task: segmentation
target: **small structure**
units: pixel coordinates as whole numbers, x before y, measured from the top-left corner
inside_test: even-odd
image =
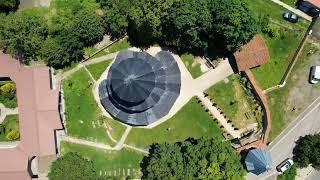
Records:
[[[320,12],[320,0],[301,0],[297,2],[297,5],[298,9],[299,9],[304,12],[310,15],[314,16],[319,14]]]
[[[244,71],[249,69],[255,67],[268,63],[268,62],[270,58],[268,48],[262,36],[258,34],[259,35],[254,36],[252,40],[245,45],[238,51],[234,53],[235,60],[237,65],[238,71]]]
[[[255,148],[257,149],[250,149],[248,153],[245,160],[245,163],[248,171],[256,175],[262,174],[263,173],[271,169],[272,167],[272,161],[270,152],[267,151],[259,148]]]
[[[181,77],[179,68],[173,56],[168,51],[160,51],[154,57],[146,52],[126,51],[118,52],[118,54],[109,70],[108,75],[99,85],[99,94],[101,102],[105,109],[114,117],[118,120],[129,125],[140,126],[148,125],[167,115],[180,93],[181,81]]]

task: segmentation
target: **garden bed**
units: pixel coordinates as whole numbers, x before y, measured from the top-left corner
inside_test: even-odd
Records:
[[[0,141],[16,141],[20,140],[20,135],[19,130],[20,132],[19,125],[18,115],[7,115],[4,120],[0,125]]]
[[[101,176],[108,178],[124,178],[124,179],[128,177],[133,178],[140,178],[141,176],[140,167],[140,163],[144,155],[144,154],[128,149],[123,149],[119,151],[110,151],[97,149],[92,147],[65,142],[61,142],[61,148],[62,154],[69,152],[74,152],[78,153],[84,157],[89,159],[93,161],[96,172]]]
[[[214,118],[209,115],[204,109],[197,101],[196,98],[192,98],[181,110],[177,112],[174,116],[163,123],[151,129],[137,128],[133,128],[129,134],[125,144],[133,145],[139,147],[147,147],[154,143],[165,143],[163,142],[173,143],[178,141],[182,141],[190,137],[194,138],[198,138],[204,136],[212,137],[222,139],[222,131],[216,122],[214,122]]]
[[[222,81],[205,91],[220,110],[225,114],[227,118],[231,120],[235,127],[239,129],[244,128],[256,122],[261,129],[262,126],[262,117],[263,119],[262,109],[259,102],[255,98],[251,90],[246,87],[242,81],[246,81],[244,83],[249,83],[245,78],[242,80],[241,79],[240,75],[231,75],[226,81]]]
[[[7,108],[16,108],[17,106],[16,88],[16,86],[14,82],[10,81],[0,81],[0,103],[1,103]]]

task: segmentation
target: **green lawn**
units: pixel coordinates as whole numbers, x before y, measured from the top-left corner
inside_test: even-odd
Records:
[[[240,75],[233,75],[228,78],[229,82],[227,83],[223,81],[220,82],[205,91],[212,98],[214,103],[216,103],[219,108],[221,108],[224,113],[233,123],[238,129],[244,128],[248,125],[258,122],[258,124],[262,125],[262,112],[254,109],[256,109],[256,104],[253,99],[253,95],[248,95],[245,88],[240,80]]]
[[[109,53],[113,53],[123,50],[130,48],[131,46],[126,37],[125,39],[123,39],[113,44],[108,48],[107,49],[106,51]]]
[[[62,153],[64,154],[68,152],[76,152],[83,156],[92,160],[96,169],[97,173],[104,175],[105,173],[108,178],[111,172],[111,177],[124,178],[128,176],[138,178],[140,177],[140,163],[144,155],[138,152],[128,149],[123,149],[120,151],[109,151],[97,149],[87,146],[74,144],[66,142],[62,142],[61,145]],[[128,174],[129,172],[130,170],[130,174]]]
[[[0,128],[0,141],[9,141],[6,137],[6,136],[10,131],[14,130],[18,132],[19,132],[19,124],[18,115],[7,115],[3,122],[1,123]]]
[[[107,59],[109,60],[106,60],[102,62],[94,64],[91,64],[86,66],[87,68],[90,72],[95,80],[98,80],[103,73],[105,71],[112,61],[112,59]]]
[[[103,56],[109,54],[109,53],[104,50],[103,50],[91,57],[91,55],[99,50],[98,48],[90,47],[89,48],[85,48],[85,55],[86,57],[90,57],[91,59],[94,58],[102,57]]]
[[[304,34],[308,27],[309,22],[301,18],[299,23],[294,24],[287,21],[282,18],[282,13],[289,11],[282,7],[270,1],[264,0],[247,0],[250,9],[258,16],[266,16],[270,17],[272,23],[278,26],[280,36],[272,38],[266,35],[264,35],[270,54],[270,59],[269,63],[260,67],[253,69],[253,73],[263,89],[266,89],[273,86],[278,85],[283,75],[295,52]]]
[[[104,116],[98,106],[93,96],[92,91],[93,82],[90,80],[89,76],[85,70],[82,69],[73,74],[73,75],[63,82],[63,86],[65,98],[66,106],[66,114],[68,134],[77,137],[99,142],[104,143],[113,144],[107,135],[106,129],[103,125],[104,123],[108,126],[112,128],[111,133],[114,139],[119,139],[125,128],[122,124],[113,121],[115,121]]]
[[[256,79],[259,83],[262,88],[265,89],[275,86],[279,84],[289,64],[290,63],[299,44],[302,39],[302,33],[296,33],[282,29],[281,28],[281,33],[280,37],[276,38],[272,38],[264,35],[269,51],[270,55],[270,59],[268,64],[263,65],[252,70],[254,74]]]
[[[202,75],[202,70],[201,72],[200,64],[194,61],[194,56],[190,54],[183,54],[181,57],[181,59],[188,70],[191,74],[194,79]]]
[[[308,83],[308,75],[310,66],[315,64],[310,61],[308,53],[311,50],[315,48],[310,45],[311,44],[307,44],[299,59],[292,72],[287,82],[285,87],[280,89],[275,90],[268,94],[269,100],[269,105],[271,112],[272,125],[271,128],[270,139],[272,140],[277,137],[298,114],[311,103],[315,99],[309,95],[320,91],[320,84],[312,85]],[[291,108],[288,104],[288,100],[295,102],[298,110],[297,112],[293,112]],[[298,92],[297,96],[300,94],[302,97],[303,103],[298,100],[295,95],[288,96],[293,92]],[[301,85],[301,78],[303,83]]]
[[[126,141],[127,145],[128,144],[134,145],[138,147],[147,147],[154,143],[160,143],[167,142],[171,143],[184,140],[190,137],[198,138],[204,136],[214,137],[222,139],[222,131],[216,122],[214,122],[213,118],[209,116],[200,105],[194,97],[178,112],[172,118],[161,124],[152,129],[148,129],[136,128],[132,129]]]

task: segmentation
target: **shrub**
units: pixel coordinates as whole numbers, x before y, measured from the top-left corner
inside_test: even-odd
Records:
[[[0,87],[0,91],[6,93],[11,93],[11,94],[15,93],[16,89],[16,87],[15,83],[9,82],[11,83],[7,83],[3,85]]]
[[[264,33],[265,33],[270,37],[276,37],[274,38],[280,37],[280,27],[278,25],[271,23],[270,23],[267,28],[266,28]]]
[[[11,130],[6,136],[6,140],[7,139],[11,141],[18,140],[20,136],[20,135],[19,131],[15,130]]]

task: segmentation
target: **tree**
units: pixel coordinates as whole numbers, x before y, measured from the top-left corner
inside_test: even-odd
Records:
[[[32,59],[36,60],[39,54],[39,50],[40,50],[43,43],[47,36],[48,30],[47,23],[44,17],[41,12],[34,9],[29,9],[10,14],[3,19],[2,22],[3,23],[0,30],[0,47],[6,49],[9,53],[20,57],[23,62],[28,63]]]
[[[310,164],[315,168],[319,170],[320,168],[320,134],[315,134],[317,135],[307,135],[298,139],[296,143],[296,145],[293,151],[294,157],[294,161],[301,167],[306,167]]]
[[[16,11],[18,7],[20,1],[18,0],[0,0],[0,13],[9,13],[11,11]]]
[[[102,40],[104,33],[104,29],[102,23],[102,18],[95,13],[96,12],[89,9],[83,9],[78,12],[75,15],[73,23],[73,28],[72,26],[73,31],[77,32],[80,41],[82,41],[86,47],[91,46]]]
[[[240,156],[231,147],[228,143],[213,139],[206,138],[202,138],[197,140],[191,139],[173,144],[157,144],[153,145],[148,156],[145,157],[141,165],[143,174],[143,179],[236,179],[244,179],[245,172],[240,162]]]
[[[51,167],[51,171],[49,172],[48,176],[50,180],[96,180],[98,176],[94,169],[94,166],[92,161],[85,159],[78,154],[77,153],[69,152],[52,163]]]
[[[258,23],[257,19],[249,8],[245,1],[241,0],[224,0],[222,4],[220,0],[216,0],[212,3],[210,8],[212,12],[213,22],[213,28],[210,34],[210,41],[214,43],[212,43],[213,48],[217,49],[217,48],[223,51],[235,52],[237,50],[242,46],[251,40],[258,31]]]

